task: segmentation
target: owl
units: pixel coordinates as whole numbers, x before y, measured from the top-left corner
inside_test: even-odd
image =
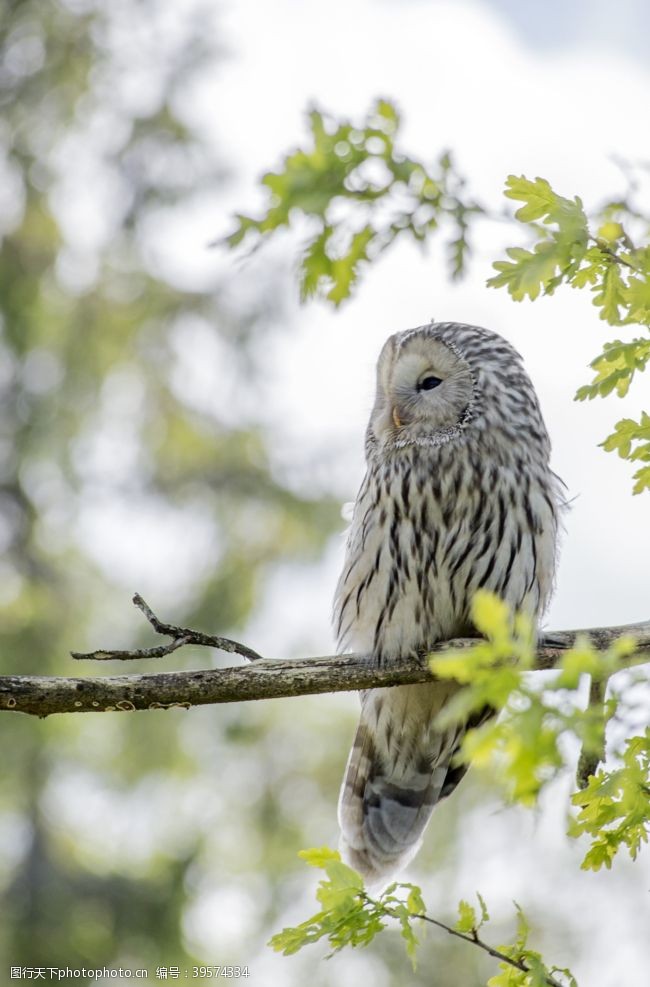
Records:
[[[549,468],[550,443],[535,392],[517,351],[504,339],[490,330],[458,323],[433,323],[390,336],[378,359],[376,393],[365,442],[367,470],[354,507],[343,569],[335,594],[334,621],[340,651],[360,652],[382,665],[398,657],[427,651],[438,641],[474,634],[469,610],[476,590],[487,589],[536,620],[549,601],[554,577],[561,482]],[[384,883],[407,864],[417,851],[434,806],[453,791],[466,769],[453,761],[466,727],[438,728],[435,718],[459,686],[449,681],[371,690],[361,693],[361,715],[338,800],[343,859],[363,874],[370,885]]]

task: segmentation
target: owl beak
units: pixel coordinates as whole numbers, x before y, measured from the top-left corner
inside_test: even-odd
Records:
[[[402,427],[404,423],[400,418],[397,409],[394,405],[392,412],[392,419],[395,426],[398,429]]]

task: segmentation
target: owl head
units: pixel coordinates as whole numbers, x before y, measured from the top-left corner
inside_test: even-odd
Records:
[[[398,448],[411,445],[440,445],[461,437],[469,432],[481,432],[491,427],[499,429],[515,442],[522,425],[543,437],[545,430],[534,390],[516,350],[498,334],[476,326],[454,323],[432,323],[394,334],[385,343],[378,360],[376,397],[367,433],[367,448]]]

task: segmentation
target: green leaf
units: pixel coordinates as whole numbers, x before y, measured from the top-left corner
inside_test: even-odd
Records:
[[[589,252],[587,220],[580,199],[567,199],[555,193],[545,179],[538,178],[533,181],[512,175],[507,178],[505,196],[524,203],[515,214],[517,220],[531,225],[539,238],[532,251],[519,247],[508,248],[506,252],[511,261],[497,261],[493,265],[498,275],[488,280],[488,285],[494,287],[506,287],[514,300],[520,301],[527,297],[534,301],[543,290],[550,295],[564,279],[570,283],[579,273],[580,265]],[[542,219],[544,226],[540,227],[536,221]]]
[[[558,243],[565,240],[572,240],[586,245],[588,235],[586,218],[581,200],[577,196],[573,199],[568,199],[555,193],[545,179],[537,178],[532,183],[523,176],[519,177],[510,175],[506,181],[506,197],[526,203],[514,215],[522,223],[533,223],[538,219],[542,219],[545,225],[554,224],[558,227]]]
[[[325,862],[324,867],[329,879],[329,884],[334,891],[355,891],[362,890],[364,886],[363,879],[359,873],[340,860],[333,860]]]
[[[619,325],[621,321],[620,308],[625,305],[625,295],[626,285],[622,277],[618,265],[612,261],[605,269],[600,283],[596,283],[592,289],[594,293],[593,304],[600,308],[600,318],[612,325]]]
[[[470,933],[477,928],[477,917],[474,909],[468,902],[461,900],[458,906],[459,917],[454,928],[459,932],[466,933]]]
[[[414,885],[404,885],[402,886],[410,888],[407,899],[407,907],[410,913],[414,915],[420,915],[425,912],[426,908],[421,892],[420,888]]]
[[[481,912],[481,918],[476,929],[480,929],[482,925],[488,922],[490,917],[488,911],[486,904],[483,898],[479,892],[476,892],[477,898],[478,899]]]
[[[399,918],[401,935],[405,942],[405,946],[407,954],[411,962],[414,971],[416,968],[416,952],[419,941],[412,926],[410,916],[408,912],[400,911]]]
[[[650,271],[646,270],[642,274],[631,276],[628,280],[626,289],[624,293],[624,298],[628,311],[628,318],[633,321],[645,324],[650,324]]]
[[[515,301],[520,301],[527,297],[533,300],[538,297],[542,289],[553,277],[561,261],[555,244],[548,240],[541,240],[532,251],[517,247],[508,248],[506,252],[511,261],[494,261],[493,266],[499,273],[487,281],[489,287],[506,287]]]
[[[623,419],[616,424],[615,431],[600,444],[608,452],[617,452],[620,457],[632,461],[639,461],[650,464],[650,415],[643,411],[639,422],[629,419]],[[650,466],[642,466],[634,475],[637,482],[632,490],[635,495],[646,489],[650,490]]]
[[[638,337],[627,342],[616,340],[605,344],[602,353],[592,361],[591,366],[597,372],[591,384],[581,387],[576,394],[576,400],[592,399],[598,396],[605,396],[615,389],[619,397],[625,396],[636,372],[643,371],[650,360],[650,337]]]
[[[608,261],[599,248],[591,248],[584,252],[583,262],[571,275],[568,279],[569,283],[572,287],[580,289],[597,283],[598,279],[602,277]]]
[[[643,467],[635,472],[633,476],[636,482],[633,487],[633,494],[636,495],[646,490],[650,491],[650,466],[646,467]]]
[[[560,201],[559,197],[554,193],[548,181],[539,177],[531,181],[522,176],[509,175],[506,181],[506,187],[505,196],[511,199],[524,202],[523,206],[516,211],[515,216],[520,222],[529,222],[539,219],[543,219],[548,222],[558,212]]]
[[[571,836],[589,835],[594,838],[582,864],[582,868],[597,870],[604,866],[609,869],[621,847],[625,847],[632,858],[636,857],[642,844],[647,842],[650,829],[650,728],[645,733],[628,740],[623,754],[621,766],[609,771],[600,771],[590,778],[585,789],[572,795],[572,804],[580,809],[568,828]]]
[[[315,915],[310,919],[296,927],[286,927],[281,932],[273,935],[268,944],[277,952],[281,952],[285,955],[291,955],[296,953],[304,946],[319,940],[326,932],[322,923],[326,913],[321,912]]]
[[[323,868],[333,861],[341,861],[340,853],[326,846],[318,848],[311,848],[300,850],[298,856],[312,866],[318,868]]]

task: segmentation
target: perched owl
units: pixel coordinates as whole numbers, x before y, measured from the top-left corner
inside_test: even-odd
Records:
[[[434,323],[390,336],[378,360],[376,397],[366,436],[367,471],[355,504],[343,569],[335,595],[334,618],[340,650],[370,655],[379,663],[428,649],[438,641],[471,634],[470,607],[474,592],[483,587],[537,619],[549,600],[554,574],[561,482],[549,469],[550,444],[533,386],[515,349],[495,332],[465,324]],[[341,789],[339,812],[342,855],[373,884],[381,883],[407,864],[417,850],[434,805],[452,792],[466,770],[452,762],[464,729],[440,730],[435,717],[459,685],[442,682],[371,690],[361,693],[362,713]]]

